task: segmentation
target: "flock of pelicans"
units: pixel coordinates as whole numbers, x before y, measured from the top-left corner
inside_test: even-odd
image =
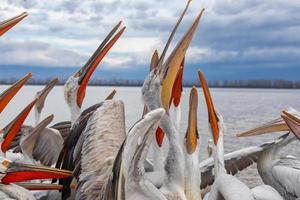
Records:
[[[161,55],[155,50],[150,65],[150,71],[143,84],[141,94],[145,105],[142,118],[138,120],[126,134],[125,126],[124,105],[121,100],[114,100],[115,90],[103,101],[90,107],[83,111],[81,109],[89,79],[99,63],[126,29],[121,22],[114,27],[84,66],[68,79],[64,87],[65,99],[70,109],[71,119],[48,127],[55,116],[51,115],[44,119],[40,119],[46,97],[59,79],[53,79],[34,99],[14,120],[1,130],[1,172],[0,199],[74,199],[135,200],[145,199],[162,200],[184,200],[215,199],[238,200],[243,199],[276,200],[283,199],[290,200],[300,198],[300,163],[294,156],[279,157],[278,152],[290,143],[300,138],[300,113],[290,108],[283,111],[280,118],[238,135],[242,137],[282,131],[287,133],[269,142],[256,146],[249,147],[224,155],[223,137],[227,133],[221,114],[216,111],[203,73],[199,69],[198,74],[207,106],[211,134],[212,138],[209,150],[209,158],[203,161],[199,160],[199,134],[197,130],[197,114],[198,94],[196,86],[190,89],[188,124],[186,132],[181,132],[180,123],[181,119],[180,108],[185,54],[199,23],[203,10],[199,14],[169,56],[165,58],[167,50],[180,23],[188,8],[190,1],[188,1],[169,38]],[[233,175],[257,162],[257,169],[264,183],[251,189]],[[2,93],[0,97],[0,113],[32,75],[29,73]],[[0,36],[26,17],[27,12],[0,23]],[[22,125],[33,107],[35,111],[35,125]]]

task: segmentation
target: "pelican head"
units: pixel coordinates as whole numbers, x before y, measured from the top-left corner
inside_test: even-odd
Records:
[[[49,93],[54,87],[58,82],[58,78],[55,78],[49,82],[44,88],[43,90],[37,92],[36,95],[36,96],[38,99],[35,105],[35,109],[36,125],[39,121],[42,110],[43,109],[46,98],[47,97]]]
[[[0,113],[2,112],[7,105],[11,100],[25,84],[32,76],[32,75],[33,74],[29,73],[27,74],[3,92],[0,95]]]
[[[19,15],[9,19],[2,22],[0,22],[0,36],[1,36],[14,26],[23,19],[29,15],[25,12],[23,12],[23,13]]]
[[[67,80],[65,84],[64,91],[65,100],[70,108],[71,112],[71,121],[73,122],[76,120],[80,113],[81,108],[85,95],[87,85],[90,78],[98,65],[102,60],[107,53],[115,43],[120,37],[124,31],[126,27],[125,26],[121,28],[122,23],[120,21],[106,37],[91,57],[84,66]],[[120,28],[120,29],[117,33],[117,31]]]
[[[22,125],[33,107],[37,100],[38,99],[35,99],[25,107],[19,115],[4,128],[3,128],[2,132],[3,136],[4,139],[2,140],[1,149],[4,154],[8,149],[9,149],[10,145],[18,132],[20,131]]]
[[[126,199],[162,199],[162,194],[148,179],[144,177],[145,173],[144,165],[150,144],[151,144],[153,136],[158,126],[160,120],[165,112],[163,108],[159,108],[148,113],[130,129],[125,144],[122,158],[123,158],[124,173],[125,179],[125,191]]]
[[[270,133],[285,131],[289,131],[289,128],[284,118],[279,117],[281,118],[279,118],[272,120],[271,121],[256,127],[248,131],[237,134],[237,137],[245,137],[259,135]],[[292,108],[288,108],[283,114],[286,114],[283,116],[293,116],[298,118],[300,117],[300,113],[296,110]]]

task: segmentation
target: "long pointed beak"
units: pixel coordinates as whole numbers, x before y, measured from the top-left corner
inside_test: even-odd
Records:
[[[58,82],[58,78],[55,78],[49,82],[44,88],[44,89],[40,91],[36,94],[38,94],[38,99],[35,105],[35,106],[40,113],[42,109],[44,105],[44,103],[46,98],[50,92]]]
[[[35,99],[25,108],[24,108],[22,112],[11,122],[3,129],[3,136],[4,140],[2,141],[1,148],[2,152],[4,153],[8,150],[11,143],[19,131],[21,127],[31,110],[35,103],[36,103],[37,99]]]
[[[81,106],[84,98],[87,85],[90,78],[93,73],[98,65],[111,48],[120,37],[124,31],[126,27],[125,26],[119,31],[115,34],[116,31],[120,28],[121,24],[121,22],[119,22],[112,30],[100,45],[93,55],[92,56],[88,61],[75,75],[79,77],[78,84],[80,85],[78,90],[77,93],[77,104],[80,108]]]
[[[27,81],[29,79],[33,76],[31,75],[33,74],[29,73],[27,74],[3,92],[0,95],[0,113],[2,112],[7,105],[11,100],[24,85]]]
[[[22,164],[20,163],[10,163],[14,166],[10,166],[6,174],[2,179],[1,182],[5,184],[20,182],[31,180],[42,179],[63,178],[67,178],[72,176],[72,172],[67,170],[63,170],[50,167],[39,166]]]
[[[113,99],[117,91],[114,89],[113,90],[105,99],[105,100],[109,100]]]
[[[286,131],[290,130],[282,118],[278,118],[278,119],[273,120],[260,126],[259,126],[247,131],[236,135],[238,137],[243,137],[259,135],[275,132]]]
[[[28,190],[61,190],[63,189],[63,185],[53,184],[37,183],[20,183],[16,184]]]
[[[300,141],[300,119],[293,115],[285,111],[283,111],[283,114],[281,116],[284,120],[289,128]]]
[[[213,136],[214,143],[216,146],[219,138],[219,129],[218,122],[219,120],[215,111],[213,103],[208,86],[204,76],[200,69],[198,72],[198,76],[202,87],[206,103],[208,111],[209,119]]]
[[[0,36],[1,36],[14,26],[23,19],[27,16],[28,16],[28,13],[24,12],[23,13],[10,19],[6,20],[2,22],[0,22]]]
[[[189,108],[188,127],[186,134],[186,145],[187,153],[190,154],[194,153],[196,150],[199,137],[198,133],[197,124],[197,116],[198,98],[198,94],[197,90],[195,86],[193,86],[190,92]]]
[[[28,136],[26,136],[23,142],[23,143],[28,142],[33,142],[31,143],[35,144],[37,137],[52,121],[54,117],[54,115],[52,114],[50,115],[39,123],[38,125],[31,130]]]
[[[161,99],[163,107],[168,111],[168,107],[172,94],[172,89],[182,62],[185,56],[187,50],[195,33],[197,28],[200,21],[200,19],[204,11],[204,9],[203,8],[196,18],[192,25],[178,44],[171,54],[168,59],[163,66],[161,70],[161,74],[163,78],[162,87],[162,99]]]

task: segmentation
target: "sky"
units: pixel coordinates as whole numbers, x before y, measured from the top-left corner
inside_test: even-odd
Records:
[[[50,76],[66,77],[70,75],[83,65],[113,27],[121,20],[127,28],[121,38],[111,50],[99,66],[94,78],[116,78],[141,80],[146,76],[152,53],[156,49],[161,53],[170,32],[185,6],[186,0],[79,0],[53,0],[49,1],[33,0],[0,0],[0,21],[4,20],[25,11],[29,13],[28,17],[0,39],[0,78],[7,77],[20,76],[30,70],[40,78]],[[193,80],[197,78],[197,69],[201,67],[210,80],[271,79],[281,79],[300,80],[300,2],[296,0],[238,0],[193,0],[175,36],[171,49],[175,46],[202,8],[206,9],[191,45],[187,52],[186,59],[185,80]]]

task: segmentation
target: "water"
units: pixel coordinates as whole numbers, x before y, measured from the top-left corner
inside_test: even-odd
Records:
[[[276,118],[280,115],[281,110],[290,106],[300,111],[300,90],[246,89],[212,89],[211,91],[214,101],[216,109],[222,113],[225,122],[227,126],[227,132],[225,136],[225,153],[245,147],[260,144],[273,138],[279,136],[279,134],[240,139],[235,137],[235,134],[249,129],[254,126]],[[127,130],[136,121],[141,117],[143,106],[141,95],[141,89],[137,87],[116,87],[117,93],[115,98],[123,100],[125,105],[126,124]],[[36,92],[42,89],[42,86],[24,86],[0,116],[0,126],[3,127],[19,113],[33,98]],[[55,117],[53,123],[59,122],[65,120],[69,120],[70,116],[68,108],[64,101],[63,94],[63,86],[56,86],[47,98],[43,112],[43,118],[53,113]],[[208,131],[207,112],[205,103],[201,89],[199,89],[198,123],[198,127],[201,143],[201,158],[207,158],[206,148],[207,140],[211,137]],[[85,108],[101,101],[115,88],[113,87],[88,87],[85,100],[83,106]],[[238,176],[251,187],[261,183],[261,181],[254,165],[251,168],[246,170]],[[189,89],[184,87],[182,103],[182,122],[181,127],[182,131],[186,131],[187,123]],[[283,154],[299,155],[300,151],[296,142],[284,149]],[[25,123],[28,124],[33,124],[34,120],[34,114],[32,111]],[[6,86],[0,86],[0,92],[8,87]]]

